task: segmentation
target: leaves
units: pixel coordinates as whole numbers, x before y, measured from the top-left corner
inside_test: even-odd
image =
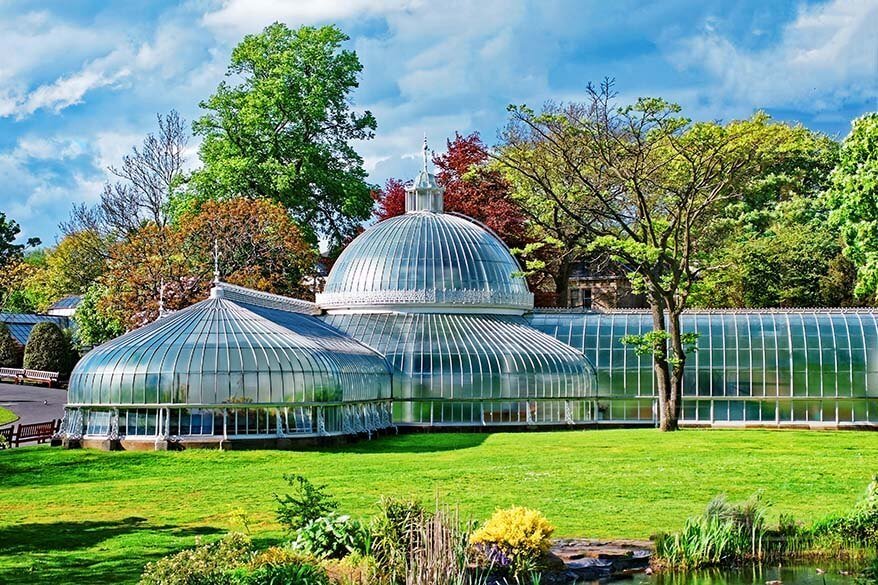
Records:
[[[349,38],[334,26],[289,28],[280,22],[265,28],[262,33],[249,35],[233,50],[228,74],[241,81],[235,85],[223,81],[212,96],[199,104],[207,112],[193,124],[195,133],[203,137],[199,152],[204,166],[193,174],[192,185],[203,199],[226,199],[239,196],[271,198],[289,209],[302,229],[313,246],[321,235],[336,246],[356,231],[360,222],[368,218],[372,207],[371,189],[367,182],[363,161],[351,145],[352,141],[372,139],[376,125],[375,119],[369,111],[359,114],[350,110],[350,94],[358,85],[358,76],[362,68],[356,53],[341,47]]]

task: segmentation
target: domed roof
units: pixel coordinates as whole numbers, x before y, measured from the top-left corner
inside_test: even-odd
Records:
[[[388,398],[390,394],[390,371],[387,362],[372,350],[312,316],[317,308],[312,304],[219,283],[210,298],[121,336],[90,351],[78,363],[71,375],[68,400],[71,405],[131,405],[182,404],[198,406],[234,403],[275,404],[337,402]]]
[[[326,281],[323,294],[317,295],[317,302],[324,310],[343,309],[393,308],[414,310],[471,307],[485,312],[509,310],[522,312],[533,308],[533,297],[520,273],[521,269],[509,250],[496,236],[472,221],[461,216],[428,212],[410,212],[384,221],[368,229],[351,243],[337,260]]]
[[[533,308],[533,298],[522,275],[520,267],[506,245],[491,231],[463,215],[443,213],[442,189],[426,168],[426,148],[425,144],[424,167],[413,184],[406,189],[406,213],[383,221],[367,229],[344,250],[328,275],[323,293],[317,295],[317,304],[330,312],[386,310],[437,312],[476,309],[483,313],[522,313]]]

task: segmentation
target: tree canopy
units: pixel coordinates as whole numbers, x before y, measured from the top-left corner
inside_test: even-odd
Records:
[[[859,118],[853,122],[851,131],[841,145],[838,165],[832,173],[830,186],[827,193],[827,203],[832,210],[831,221],[841,229],[846,255],[857,267],[857,280],[856,293],[874,299],[878,299],[878,113],[870,113]]]
[[[192,183],[198,198],[266,197],[279,202],[289,209],[312,243],[320,236],[335,246],[349,237],[370,214],[373,202],[362,159],[353,148],[352,141],[372,139],[376,126],[375,117],[369,112],[358,113],[351,110],[351,93],[357,86],[362,66],[355,52],[341,47],[349,38],[334,26],[289,28],[276,22],[258,34],[247,35],[233,51],[228,73],[237,83],[223,81],[213,95],[199,105],[207,112],[193,124],[195,132],[204,138],[199,149],[203,167],[194,173]]]
[[[741,200],[743,180],[762,164],[762,152],[775,147],[749,129],[754,120],[736,124],[694,123],[682,116],[680,107],[658,98],[642,98],[627,106],[618,106],[610,81],[598,88],[588,86],[589,101],[564,105],[548,104],[540,114],[524,106],[510,106],[511,119],[496,159],[516,177],[515,185],[528,185],[528,195],[521,200],[551,207],[581,229],[586,250],[603,250],[630,269],[630,279],[647,294],[653,317],[653,331],[641,338],[625,340],[652,354],[658,385],[660,426],[664,430],[676,430],[680,412],[683,374],[687,348],[693,341],[680,329],[680,316],[701,273],[709,269],[710,252],[725,236],[725,217],[730,202]]]

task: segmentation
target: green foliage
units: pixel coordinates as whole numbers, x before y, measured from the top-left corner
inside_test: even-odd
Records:
[[[55,323],[47,322],[42,322],[34,325],[25,348],[23,360],[23,367],[29,369],[60,372],[62,376],[69,374],[75,361],[74,352],[69,335],[65,334]]]
[[[620,340],[622,344],[633,346],[637,355],[658,357],[668,355],[667,346],[671,340],[671,336],[667,331],[661,330],[654,330],[646,333],[637,335],[633,334],[623,336]],[[689,332],[681,334],[681,342],[685,353],[695,351],[699,333]],[[676,357],[672,355],[667,359],[671,363],[676,363]]]
[[[848,514],[829,516],[815,523],[812,529],[812,535],[816,542],[818,548],[831,549],[841,549],[857,547],[865,547],[878,550],[878,474],[868,486],[865,493]]]
[[[0,367],[21,368],[23,361],[24,348],[12,335],[6,323],[0,322]]]
[[[404,578],[407,558],[411,548],[414,528],[419,525],[427,514],[422,505],[414,499],[385,497],[379,501],[379,511],[373,518],[370,525],[370,529],[372,536],[372,554],[376,560],[383,574],[387,575],[391,583],[397,582]]]
[[[4,311],[18,313],[41,313],[52,303],[52,298],[45,288],[35,283],[28,283],[24,287],[8,291],[2,308]]]
[[[325,570],[318,565],[306,563],[294,563],[279,565],[267,565],[257,569],[239,568],[228,575],[229,585],[329,585]]]
[[[373,202],[362,159],[351,145],[351,141],[372,139],[377,122],[369,111],[360,114],[350,111],[350,94],[358,85],[358,76],[362,68],[356,53],[341,47],[349,38],[334,26],[289,28],[280,22],[267,27],[259,34],[247,35],[232,52],[229,75],[241,80],[236,86],[223,81],[212,96],[199,105],[208,112],[193,124],[194,132],[203,137],[199,153],[204,167],[192,175],[192,185],[201,198],[269,197],[289,208],[303,229],[312,229],[336,245],[354,233],[371,212]]]
[[[282,495],[274,494],[274,498],[277,503],[276,516],[279,523],[290,533],[294,533],[305,526],[336,511],[338,507],[338,501],[327,492],[325,485],[314,486],[305,476],[294,474],[286,474],[282,477],[294,490],[292,494],[286,494]]]
[[[855,580],[855,585],[874,585],[878,584],[878,558],[876,558],[859,573]]]
[[[78,345],[84,347],[93,347],[99,345],[124,333],[125,329],[120,319],[108,314],[101,305],[101,301],[107,293],[106,287],[99,283],[94,283],[87,290],[76,309],[73,318],[77,325],[75,334]]]
[[[759,561],[779,557],[789,551],[797,552],[796,526],[784,518],[776,529],[769,529],[766,520],[767,507],[758,494],[740,504],[731,504],[722,495],[711,501],[702,515],[688,519],[682,531],[674,534],[659,534],[656,538],[656,560],[666,567],[677,569],[695,569],[714,566],[727,566],[746,561]]]
[[[842,143],[838,164],[831,174],[831,184],[826,194],[826,201],[832,212],[829,219],[840,228],[845,247],[845,253],[858,268],[857,294],[878,298],[878,113],[869,113],[855,120],[850,133]]]
[[[39,246],[41,242],[38,238],[29,238],[25,244],[13,244],[21,230],[17,222],[6,217],[5,213],[0,212],[0,268],[4,268],[15,261],[20,260],[26,248]]]
[[[290,542],[292,549],[319,557],[341,558],[351,553],[369,554],[371,547],[371,536],[368,530],[358,521],[347,515],[339,515],[334,512],[328,512],[322,516],[310,520],[298,529],[294,539]]]
[[[244,565],[252,553],[252,545],[249,538],[240,534],[232,533],[219,540],[177,553],[147,565],[139,581],[140,585],[234,585],[230,572]]]

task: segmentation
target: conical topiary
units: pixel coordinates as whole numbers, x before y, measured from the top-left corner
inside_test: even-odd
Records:
[[[15,368],[22,368],[24,348],[12,335],[6,323],[0,322],[0,367]]]

